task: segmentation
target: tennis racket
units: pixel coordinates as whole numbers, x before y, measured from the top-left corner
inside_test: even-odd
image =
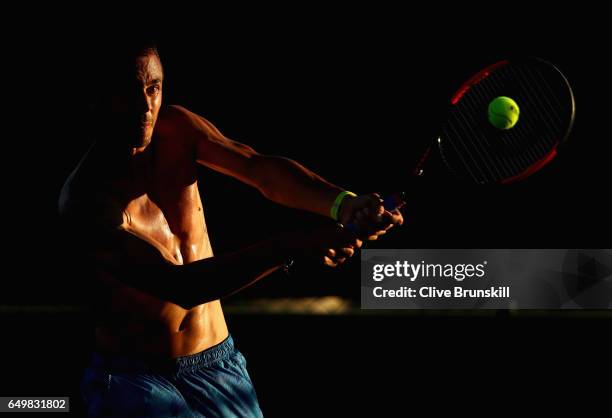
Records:
[[[435,142],[426,149],[415,168],[412,179],[417,179],[433,169],[441,168],[468,182],[479,184],[505,184],[525,179],[545,166],[556,156],[558,146],[567,139],[571,131],[575,114],[575,105],[573,92],[566,78],[556,66],[540,58],[517,58],[498,62],[483,69],[462,84],[451,99],[447,117]],[[508,129],[499,129],[489,120],[489,104],[495,99],[502,96],[512,98],[520,109],[519,116],[514,126]],[[391,193],[383,198],[383,204],[386,210],[392,211],[404,205],[411,191]]]

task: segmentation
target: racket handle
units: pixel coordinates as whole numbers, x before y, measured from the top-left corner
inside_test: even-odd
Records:
[[[391,212],[395,210],[399,209],[406,204],[406,192],[397,192],[386,195],[383,199],[383,206],[385,210]],[[349,231],[356,234],[358,230],[352,221],[351,223],[345,226]]]

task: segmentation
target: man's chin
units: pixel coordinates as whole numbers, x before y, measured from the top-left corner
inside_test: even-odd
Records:
[[[132,143],[132,147],[138,149],[143,149],[147,147],[150,143],[151,141],[151,137],[149,136],[145,136],[147,137],[142,137]]]

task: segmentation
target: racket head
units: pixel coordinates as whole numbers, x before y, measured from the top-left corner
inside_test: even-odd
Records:
[[[485,68],[465,82],[453,96],[447,118],[443,125],[436,146],[446,167],[459,177],[480,184],[510,183],[525,178],[541,169],[554,158],[558,145],[567,139],[573,125],[575,114],[575,104],[573,92],[568,81],[558,68],[543,59],[532,57],[501,61]],[[507,96],[516,101],[520,110],[520,116],[515,126],[505,130],[494,127],[488,120],[488,104],[498,96]]]

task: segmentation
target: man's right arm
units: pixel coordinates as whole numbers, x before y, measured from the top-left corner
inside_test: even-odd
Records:
[[[324,249],[331,245],[340,248],[350,245],[356,245],[353,235],[336,224],[322,228],[306,236],[291,234],[285,234],[237,251],[212,257],[183,265],[177,265],[166,262],[150,262],[151,257],[142,255],[146,252],[156,252],[157,250],[137,237],[123,231],[118,231],[123,242],[118,253],[113,249],[112,253],[99,250],[95,258],[96,269],[108,272],[125,284],[187,309],[211,301],[229,296],[251,285],[275,271],[288,259],[297,256],[324,256]]]
[[[276,270],[288,259],[301,256],[320,257],[326,264],[330,256],[349,258],[362,243],[352,234],[334,223],[307,234],[285,234],[232,253],[224,254],[183,265],[172,264],[163,253],[164,248],[159,248],[145,239],[119,228],[123,221],[120,206],[109,204],[110,200],[97,195],[93,199],[77,199],[67,194],[60,202],[60,213],[65,233],[69,235],[72,243],[71,253],[76,257],[81,257],[88,270],[103,278],[110,275],[125,284],[187,309],[211,301],[231,295],[263,278]]]

